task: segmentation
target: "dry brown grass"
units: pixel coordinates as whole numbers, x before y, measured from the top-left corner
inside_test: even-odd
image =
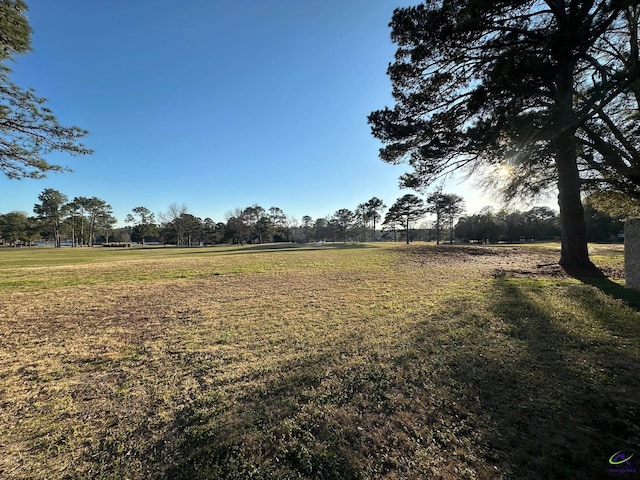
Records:
[[[4,478],[440,478],[570,478],[600,464],[571,449],[609,455],[637,437],[638,380],[632,376],[640,352],[638,310],[615,298],[617,291],[538,271],[537,265],[553,263],[557,254],[552,250],[521,247],[478,248],[388,245],[344,248],[273,250],[230,249],[152,250],[117,254],[109,261],[91,255],[78,262],[41,267],[32,263],[4,268],[6,282],[0,294],[0,476]],[[604,422],[612,419],[619,423],[608,432]],[[624,379],[625,394],[619,395],[618,379]],[[514,441],[526,430],[531,438]],[[555,424],[557,432],[542,431]]]

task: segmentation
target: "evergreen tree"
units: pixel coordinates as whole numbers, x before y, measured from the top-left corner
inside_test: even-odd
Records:
[[[29,52],[31,31],[26,15],[27,7],[22,0],[0,0],[0,172],[13,179],[30,178],[42,178],[50,171],[64,171],[69,169],[50,163],[43,157],[52,152],[57,151],[73,154],[87,154],[92,152],[78,141],[89,132],[77,127],[65,127],[60,125],[50,109],[46,107],[46,99],[37,96],[32,89],[23,89],[9,80],[10,70],[6,64],[14,55]]]
[[[410,224],[423,216],[427,211],[424,205],[424,201],[415,195],[407,194],[396,201],[389,209],[385,217],[384,223],[389,225],[400,224],[405,228],[406,234],[406,243],[410,244]]]
[[[408,162],[413,170],[401,178],[406,187],[425,187],[461,168],[472,172],[479,167],[508,164],[512,172],[507,187],[508,194],[536,193],[552,185],[557,186],[562,235],[561,264],[566,267],[594,268],[588,256],[581,192],[584,187],[602,188],[603,184],[640,199],[640,130],[637,126],[640,98],[640,61],[638,42],[639,1],[517,0],[431,0],[422,5],[396,9],[391,23],[393,40],[398,46],[395,62],[388,67],[396,106],[376,111],[369,116],[373,134],[386,145],[380,151],[381,159],[393,164]]]

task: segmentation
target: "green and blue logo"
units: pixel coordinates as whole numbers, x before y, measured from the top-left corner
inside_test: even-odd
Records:
[[[609,467],[609,472],[614,473],[634,473],[637,471],[630,462],[630,460],[635,454],[629,454],[622,450],[613,454],[609,459],[610,469]]]

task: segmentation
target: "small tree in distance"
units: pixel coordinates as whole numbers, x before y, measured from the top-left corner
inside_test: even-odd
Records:
[[[350,229],[353,225],[356,217],[354,212],[348,209],[343,208],[335,212],[332,218],[333,223],[335,227],[338,238],[342,239],[343,243],[347,241],[347,234]]]
[[[377,240],[376,239],[375,233],[376,231],[376,220],[381,218],[380,211],[386,207],[382,200],[377,197],[372,197],[369,201],[364,204],[366,208],[368,217],[372,219],[373,225],[373,241]]]
[[[436,232],[436,244],[440,243],[441,232],[442,228],[443,220],[445,216],[445,210],[447,203],[446,194],[443,194],[441,190],[439,189],[427,197],[427,202],[428,206],[427,211],[434,214],[436,218],[434,223]]]
[[[312,217],[308,215],[304,215],[302,218],[302,228],[304,236],[305,242],[305,243],[309,243],[309,241],[311,234],[313,226],[313,221]]]
[[[155,216],[150,210],[143,206],[139,206],[132,209],[133,214],[127,214],[125,221],[127,223],[132,224],[137,237],[141,242],[143,246],[145,241],[145,236],[154,235],[158,235],[158,228],[155,222]]]
[[[452,244],[454,237],[454,223],[456,219],[464,212],[464,200],[461,196],[454,194],[447,194],[444,196],[445,200],[445,206],[444,211],[447,221],[449,229],[449,243]]]
[[[55,189],[47,188],[37,197],[41,203],[34,205],[34,212],[43,223],[47,230],[46,234],[52,235],[56,247],[61,247],[60,228],[63,218],[64,208],[68,198],[63,194]]]
[[[424,201],[415,195],[411,194],[406,194],[395,202],[390,208],[385,217],[385,223],[390,224],[395,223],[399,223],[405,228],[406,234],[406,243],[410,244],[410,224],[423,217],[427,210],[424,205]]]

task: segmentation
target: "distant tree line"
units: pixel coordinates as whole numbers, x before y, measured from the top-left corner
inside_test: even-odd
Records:
[[[557,239],[561,235],[557,212],[547,207],[535,207],[527,211],[513,210],[504,210],[496,211],[488,207],[476,214],[462,217],[456,225],[454,230],[456,238],[466,241],[482,243],[496,243],[500,241],[513,242],[532,240],[536,241]]]
[[[484,208],[477,214],[461,217],[455,226],[454,233],[456,239],[466,242],[489,243],[505,242],[510,243],[524,241],[560,240],[561,232],[558,212],[547,207],[538,206],[525,211],[515,210],[495,210],[489,207]],[[624,228],[624,220],[596,207],[591,199],[587,198],[584,204],[584,214],[588,241],[596,242],[621,241]]]
[[[380,198],[374,197],[353,209],[343,208],[328,216],[315,219],[307,215],[298,220],[275,206],[266,209],[256,204],[228,212],[224,221],[217,222],[208,217],[203,219],[190,214],[186,205],[172,204],[167,211],[156,215],[144,206],[136,206],[124,219],[125,226],[117,228],[111,205],[98,197],[76,197],[71,199],[55,189],[45,189],[38,197],[31,216],[23,212],[0,213],[0,242],[5,245],[31,245],[37,242],[49,242],[53,245],[90,246],[112,242],[128,242],[188,246],[222,244],[255,244],[275,242],[322,242],[413,241],[506,242],[559,239],[560,233],[558,213],[547,207],[534,207],[527,211],[511,210],[494,210],[488,207],[473,215],[464,215],[464,199],[457,195],[435,191],[424,199],[412,194],[403,195],[389,209]],[[594,241],[614,241],[623,229],[623,222],[611,212],[610,199],[593,198],[585,200],[585,218],[589,240]],[[422,221],[429,214],[433,220]]]
[[[99,241],[108,242],[117,220],[112,214],[112,207],[105,201],[96,197],[75,197],[70,202],[66,195],[54,189],[45,189],[38,197],[39,203],[34,205],[34,216],[29,216],[23,212],[11,212],[0,216],[0,238],[5,244],[18,245],[31,245],[36,241],[50,241],[56,246],[61,246],[63,237],[71,246],[92,246]]]

